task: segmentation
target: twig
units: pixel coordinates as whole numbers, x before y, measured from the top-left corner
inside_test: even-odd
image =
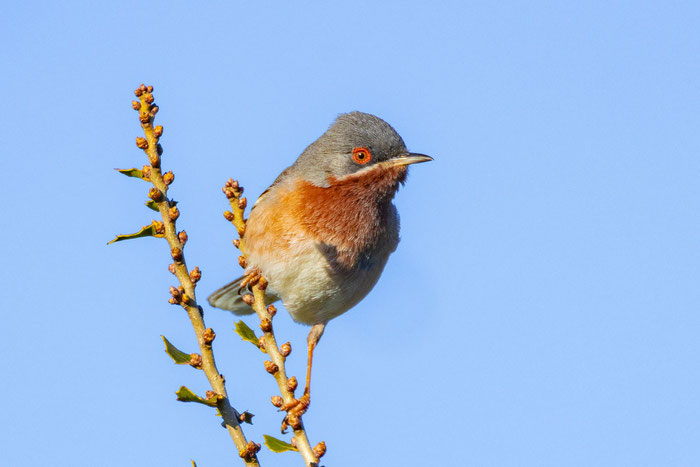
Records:
[[[223,419],[223,424],[229,432],[238,450],[239,455],[249,467],[259,466],[256,454],[260,450],[260,445],[246,440],[239,421],[241,416],[233,407],[228,398],[224,378],[217,369],[211,345],[215,335],[211,328],[206,328],[201,307],[197,303],[195,295],[195,285],[201,274],[198,267],[189,272],[186,265],[183,250],[187,237],[185,231],[177,232],[175,222],[179,215],[178,209],[167,197],[168,186],[173,180],[172,172],[162,174],[160,166],[162,149],[158,141],[163,131],[162,126],[153,127],[153,120],[159,108],[154,105],[153,88],[142,85],[134,92],[140,100],[132,103],[134,109],[139,111],[139,117],[145,136],[137,138],[137,145],[145,151],[150,163],[147,177],[153,185],[148,196],[155,202],[163,220],[165,238],[169,244],[174,262],[169,269],[178,278],[182,289],[171,288],[171,303],[180,304],[186,311],[194,329],[201,353],[201,366],[215,394],[207,394],[207,400],[216,397],[216,405]]]
[[[312,448],[309,442],[302,420],[302,415],[308,406],[308,401],[296,399],[294,392],[297,386],[297,378],[287,378],[285,363],[287,357],[291,351],[291,344],[285,343],[280,350],[277,344],[272,324],[272,320],[277,310],[274,305],[265,306],[265,290],[267,286],[267,280],[261,276],[257,276],[248,286],[254,295],[247,294],[243,296],[244,301],[254,309],[260,320],[260,327],[263,332],[261,349],[269,355],[270,360],[265,362],[265,369],[273,375],[278,385],[281,395],[272,397],[272,404],[288,412],[282,424],[282,433],[289,425],[293,430],[292,445],[296,448],[303,458],[307,467],[315,467],[325,452],[325,443],[321,442],[316,447]],[[232,211],[227,211],[223,214],[236,228],[241,238],[233,243],[240,249],[242,256],[238,258],[240,265],[245,269],[246,260],[245,255],[245,226],[244,211],[247,204],[246,198],[240,198],[243,190],[236,181],[229,179],[223,189],[229,201]]]

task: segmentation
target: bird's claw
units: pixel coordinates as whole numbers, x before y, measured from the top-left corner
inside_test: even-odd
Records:
[[[307,411],[310,404],[310,395],[307,393],[297,399],[295,398],[281,406],[279,410],[288,412],[283,420],[281,430],[284,435],[288,426],[290,426],[295,430],[301,427],[301,416]]]
[[[297,399],[295,398],[284,404],[280,407],[279,411],[285,411],[289,414],[293,414],[299,416],[303,415],[307,411],[310,404],[310,398],[309,394],[304,394],[303,396]]]
[[[241,280],[239,291],[238,289],[238,294],[247,287],[249,290],[255,285],[259,282],[263,275],[256,271],[246,275],[242,281]]]

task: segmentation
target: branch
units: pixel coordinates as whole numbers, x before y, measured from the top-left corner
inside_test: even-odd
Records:
[[[277,311],[274,305],[265,306],[265,291],[267,287],[267,280],[262,276],[253,274],[246,277],[243,283],[254,295],[244,294],[242,299],[254,309],[260,320],[260,327],[264,333],[260,340],[260,348],[269,355],[270,360],[265,361],[265,369],[275,378],[282,396],[272,396],[272,404],[287,413],[282,424],[282,434],[289,425],[293,430],[292,446],[301,454],[307,467],[314,467],[318,465],[319,460],[325,453],[326,447],[324,442],[319,443],[312,449],[302,421],[302,416],[308,406],[308,399],[304,398],[297,399],[294,393],[298,383],[296,377],[288,378],[286,372],[285,362],[292,349],[289,342],[282,345],[281,350],[277,344],[272,324],[272,320]],[[236,181],[229,179],[223,189],[226,196],[231,206],[231,211],[224,212],[224,217],[233,224],[240,236],[240,240],[234,240],[234,245],[240,249],[242,254],[239,258],[239,264],[245,269],[246,265],[245,250],[245,227],[244,211],[247,204],[246,198],[241,198],[244,189]]]
[[[175,223],[180,211],[167,196],[168,186],[174,179],[172,172],[161,173],[161,160],[162,148],[158,141],[163,132],[163,126],[153,126],[153,121],[159,107],[155,106],[151,86],[146,87],[142,84],[135,92],[140,101],[132,101],[133,108],[139,112],[139,117],[145,136],[137,138],[137,146],[145,151],[151,166],[144,166],[143,178],[149,180],[153,186],[149,192],[149,197],[155,204],[162,217],[162,224],[154,222],[154,228],[158,230],[158,236],[164,236],[169,245],[174,263],[169,266],[169,270],[177,277],[181,285],[177,288],[171,287],[171,304],[179,304],[185,309],[194,329],[202,357],[192,354],[192,366],[203,370],[212,388],[207,394],[207,400],[213,400],[223,419],[223,424],[229,432],[238,450],[239,455],[249,467],[259,466],[256,454],[260,448],[260,444],[247,441],[240,426],[241,414],[234,409],[229,400],[225,386],[225,380],[216,367],[212,346],[215,334],[211,328],[206,328],[202,309],[197,303],[195,293],[196,283],[202,275],[198,267],[189,272],[187,268],[183,251],[187,238],[186,231],[177,232]]]

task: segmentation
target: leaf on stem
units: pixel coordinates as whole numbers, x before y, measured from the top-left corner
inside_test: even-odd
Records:
[[[154,236],[158,237],[162,237],[164,235],[156,233],[156,230],[154,224],[148,224],[150,225],[143,226],[138,232],[131,234],[117,235],[115,239],[114,239],[106,244],[114,243],[120,241],[136,238]]]
[[[199,403],[213,407],[216,407],[218,398],[214,397],[210,399],[204,399],[199,396],[195,394],[190,390],[183,385],[176,393],[178,401],[187,402],[195,402]]]
[[[273,452],[279,453],[287,451],[298,451],[295,447],[288,443],[268,435],[263,435],[265,441],[265,445]]]
[[[146,206],[154,211],[159,212],[158,205],[155,201],[151,200],[150,200],[145,203]]]
[[[114,169],[120,173],[129,177],[140,178],[144,180],[149,180],[145,178],[142,170],[134,168],[130,168],[132,169]]]
[[[255,415],[247,411],[246,411],[241,414],[240,415],[240,421],[253,425],[252,419]]]
[[[251,328],[247,326],[247,324],[241,320],[235,324],[235,332],[244,340],[250,342],[254,345],[259,348],[259,339]]]
[[[191,360],[191,355],[183,352],[173,345],[168,339],[163,336],[161,336],[165,344],[165,351],[173,360],[177,364],[189,364]]]

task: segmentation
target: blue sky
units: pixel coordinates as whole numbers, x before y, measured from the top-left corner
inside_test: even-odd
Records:
[[[201,266],[200,299],[239,273],[231,228],[221,215],[227,204],[219,189],[228,177],[239,178],[252,199],[342,112],[360,110],[377,114],[395,126],[411,150],[432,155],[436,161],[415,167],[396,200],[402,219],[402,241],[375,290],[359,306],[330,323],[316,354],[313,403],[305,419],[312,442],[327,441],[327,466],[387,465],[508,466],[700,466],[699,229],[699,6],[693,2],[197,2],[23,2],[4,4],[0,17],[3,103],[0,115],[0,154],[5,172],[0,194],[4,222],[0,234],[4,309],[0,348],[4,358],[0,464],[16,466],[186,466],[191,458],[203,467],[236,465],[232,444],[210,409],[175,402],[174,391],[183,384],[202,394],[207,388],[202,373],[172,364],[162,350],[161,333],[185,351],[196,347],[185,313],[168,304],[168,253],[164,241],[145,239],[104,246],[116,234],[134,231],[151,220],[144,183],[117,175],[112,168],[140,167],[146,160],[133,143],[140,129],[130,103],[140,82],[153,84],[163,126],[164,166],[176,173],[172,194],[181,208],[180,226],[188,231],[187,263]],[[263,434],[277,434],[280,418],[268,401],[277,389],[262,365],[263,356],[233,333],[233,316],[207,308],[205,319],[217,332],[215,352],[236,407],[256,413],[247,435],[260,443]],[[291,374],[303,375],[305,329],[281,312],[276,319],[278,338],[292,341]],[[262,448],[262,465],[298,466],[296,454],[273,454]]]

